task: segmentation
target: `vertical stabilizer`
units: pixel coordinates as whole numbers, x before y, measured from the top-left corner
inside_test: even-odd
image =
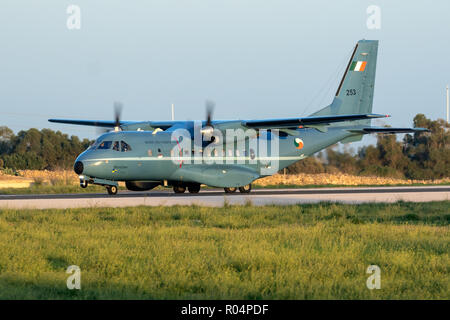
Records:
[[[338,88],[332,104],[311,115],[316,116],[354,114],[363,114],[372,112],[376,67],[378,44],[378,40],[359,40],[354,50]],[[367,123],[371,120],[363,120]]]

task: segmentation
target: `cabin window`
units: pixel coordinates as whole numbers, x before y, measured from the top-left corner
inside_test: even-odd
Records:
[[[121,151],[124,152],[131,151],[131,147],[126,143],[127,142],[121,141]]]
[[[119,145],[119,141],[115,141],[113,145],[113,150],[116,151],[120,151]]]
[[[104,141],[101,143],[100,144],[97,149],[110,149],[112,144],[112,141]]]

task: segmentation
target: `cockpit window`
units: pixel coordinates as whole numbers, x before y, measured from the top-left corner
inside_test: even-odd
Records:
[[[113,150],[116,151],[120,151],[119,145],[119,141],[115,141],[113,145]]]
[[[100,143],[97,149],[110,149],[112,144],[112,141],[102,141],[104,142]]]
[[[131,151],[131,147],[126,143],[127,142],[121,141],[121,151],[124,152]]]

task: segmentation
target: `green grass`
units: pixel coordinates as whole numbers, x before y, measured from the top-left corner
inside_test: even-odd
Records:
[[[443,202],[347,205],[326,203],[289,206],[226,206],[222,208],[188,207],[151,207],[50,210],[0,210],[0,299],[263,299],[450,299],[449,287],[450,201]],[[67,290],[65,269],[70,265],[78,265],[81,269],[81,290]],[[366,269],[371,263],[381,267],[381,290],[366,289]]]

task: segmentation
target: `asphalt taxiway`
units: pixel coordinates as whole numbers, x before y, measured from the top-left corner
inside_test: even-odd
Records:
[[[332,202],[349,203],[384,202],[390,203],[400,201],[422,202],[450,200],[450,186],[413,186],[409,187],[375,187],[294,189],[255,189],[249,194],[242,194],[238,192],[233,194],[225,194],[222,189],[203,189],[197,194],[176,194],[169,190],[142,192],[119,191],[117,195],[112,196],[104,193],[57,194],[0,195],[0,208],[23,209],[73,208],[92,207],[114,207],[147,206],[199,205],[204,206],[219,207],[225,204],[237,204],[268,205],[272,204],[281,205],[286,205],[302,203]]]

